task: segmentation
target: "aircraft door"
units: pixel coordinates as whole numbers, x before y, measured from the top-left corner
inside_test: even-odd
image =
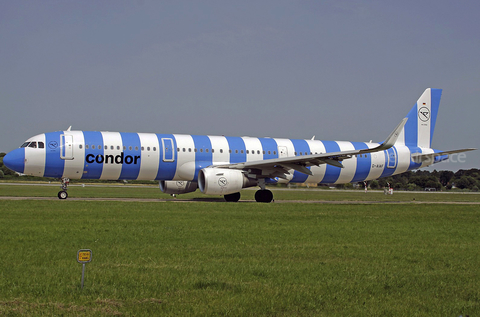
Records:
[[[387,153],[387,168],[394,169],[392,168],[396,168],[397,164],[397,157],[396,150],[393,146],[386,151]]]
[[[288,151],[286,146],[278,146],[279,159],[280,158],[289,156],[288,155]]]
[[[170,138],[162,138],[163,156],[163,162],[173,162],[175,159],[175,152],[173,146],[173,140]]]
[[[61,151],[60,155],[61,159],[67,160],[71,160],[74,158],[73,153],[73,136],[71,135],[62,134],[61,136],[60,134],[60,141],[61,145],[60,150]]]

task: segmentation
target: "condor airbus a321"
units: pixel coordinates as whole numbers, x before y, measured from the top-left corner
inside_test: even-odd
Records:
[[[199,188],[202,193],[209,195],[223,195],[226,201],[239,201],[241,188],[260,186],[255,195],[256,202],[271,202],[274,194],[264,187],[270,183],[321,183],[338,184],[371,180],[401,173],[426,166],[447,159],[449,154],[473,150],[468,149],[441,151],[430,148],[438,111],[442,89],[429,89],[423,93],[409,113],[382,143],[308,140],[269,138],[140,133],[81,131],[69,130],[39,134],[27,140],[21,147],[10,152],[4,158],[4,165],[19,173],[35,176],[61,178],[62,190],[57,194],[60,199],[67,199],[67,179],[140,180],[159,180],[161,192],[172,194],[193,192]]]

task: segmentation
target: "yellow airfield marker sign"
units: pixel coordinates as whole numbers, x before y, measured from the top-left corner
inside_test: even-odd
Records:
[[[82,249],[84,250],[79,250],[77,254],[77,261],[80,263],[86,263],[91,262],[92,258],[92,251],[87,249]]]
[[[77,262],[81,263],[82,265],[82,270],[81,285],[82,290],[84,286],[85,264],[91,262],[92,260],[92,251],[89,249],[82,249],[77,252]]]

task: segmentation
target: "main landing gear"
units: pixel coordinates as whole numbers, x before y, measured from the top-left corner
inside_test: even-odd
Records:
[[[255,194],[255,198],[256,202],[258,202],[269,203],[273,201],[273,193],[269,190],[266,189],[265,179],[260,179],[258,183],[258,186],[261,188]]]
[[[62,178],[61,181],[61,186],[62,190],[58,192],[58,198],[61,199],[67,199],[68,195],[67,191],[68,187],[67,189],[70,180],[67,178]]]
[[[265,188],[265,180],[261,179],[258,184],[260,186],[260,190],[256,191],[255,196],[256,203],[257,202],[269,203],[273,201],[273,194],[270,190],[266,189]],[[229,195],[224,195],[224,199],[228,202],[238,202],[240,198],[240,194],[238,191],[237,193],[227,194]]]
[[[240,198],[241,195],[240,192],[236,192],[238,193],[227,194],[229,195],[224,195],[224,197],[225,201],[230,202],[238,202]]]
[[[259,190],[255,193],[255,198],[256,202],[260,202],[269,203],[273,201],[273,193],[269,190],[265,189],[261,190],[263,189]]]

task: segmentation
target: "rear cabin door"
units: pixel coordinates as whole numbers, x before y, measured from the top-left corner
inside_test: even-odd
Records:
[[[394,147],[392,147],[387,150],[387,168],[393,169],[396,168],[397,164],[397,158],[396,151]]]

